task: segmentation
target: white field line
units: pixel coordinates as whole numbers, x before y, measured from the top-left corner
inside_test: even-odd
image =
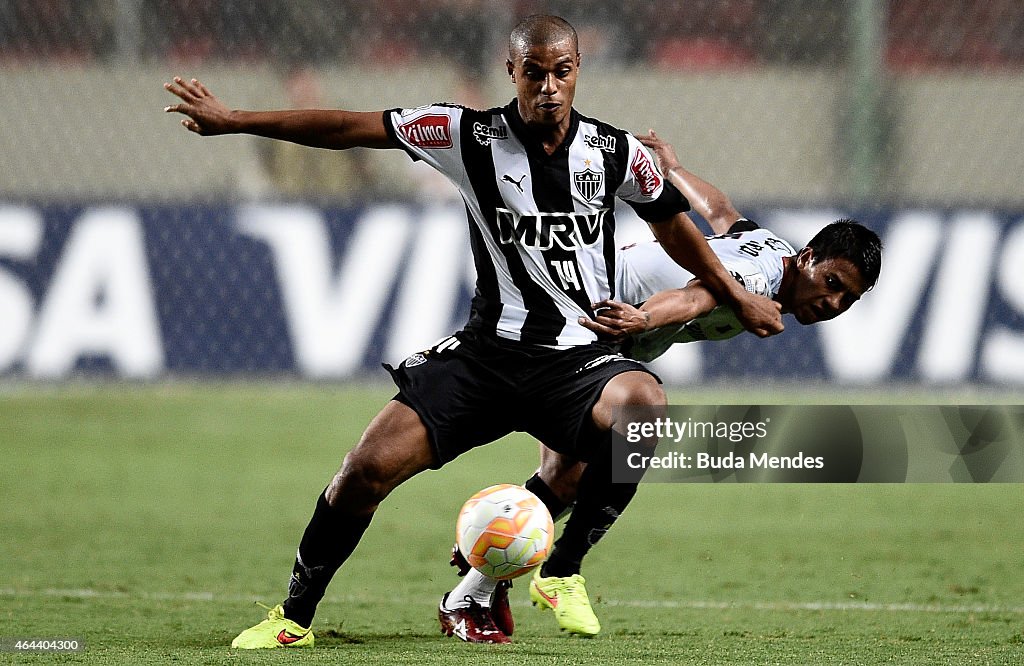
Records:
[[[819,611],[857,611],[903,613],[931,613],[962,614],[995,613],[1024,615],[1024,606],[989,604],[945,604],[883,603],[860,601],[811,601],[807,602],[761,601],[656,600],[627,600],[603,599],[596,604],[610,607],[695,610]],[[0,588],[0,597],[35,598],[126,599],[164,601],[249,602],[256,599],[258,595],[218,594],[210,592],[169,592],[100,590],[88,588],[60,589],[56,588],[36,589]],[[420,604],[431,605],[437,603],[438,598],[416,598],[389,596],[374,599],[353,595],[341,596],[329,595],[323,600],[327,603],[359,603]],[[514,606],[527,606],[527,601],[513,602]]]

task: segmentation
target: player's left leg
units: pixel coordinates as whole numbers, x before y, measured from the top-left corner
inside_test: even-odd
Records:
[[[597,542],[626,507],[636,493],[637,485],[630,483],[612,483],[611,433],[618,428],[617,419],[621,418],[621,407],[632,406],[663,408],[666,403],[665,394],[655,376],[642,372],[627,372],[616,376],[607,383],[592,410],[593,423],[597,430],[594,434],[596,445],[589,461],[576,481],[577,489],[576,505],[551,555],[543,567],[545,575],[567,576],[579,573],[581,560]],[[562,466],[561,470],[553,464],[549,468],[556,472],[567,470],[574,473],[577,468]],[[574,478],[556,479],[556,483],[571,484]]]
[[[600,624],[590,604],[580,569],[583,558],[603,536],[631,501],[637,490],[636,483],[612,483],[611,433],[619,426],[620,407],[632,405],[656,408],[664,407],[666,398],[656,378],[646,372],[626,372],[616,376],[607,382],[592,410],[591,450],[588,462],[579,478],[575,507],[550,557],[534,576],[530,586],[531,600],[542,608],[553,610],[562,629],[583,636],[594,636],[600,631]]]

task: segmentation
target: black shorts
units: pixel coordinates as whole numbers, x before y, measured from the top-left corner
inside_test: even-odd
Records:
[[[425,425],[438,458],[437,468],[473,448],[496,440],[511,432],[524,431],[554,450],[584,460],[589,459],[597,434],[590,412],[608,381],[618,374],[630,371],[642,371],[658,378],[640,363],[622,356],[606,344],[598,343],[566,350],[553,350],[504,342],[465,330],[438,343],[431,349],[411,355],[395,368],[385,365],[400,391],[396,398],[416,411]]]

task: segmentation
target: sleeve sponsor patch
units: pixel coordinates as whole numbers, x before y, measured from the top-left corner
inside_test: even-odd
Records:
[[[637,150],[630,168],[639,188],[640,193],[646,197],[652,197],[657,190],[661,187],[662,181],[661,177],[648,156],[644,150]]]
[[[396,128],[399,136],[411,146],[434,149],[449,149],[453,147],[450,116],[439,114],[427,114],[401,124]]]

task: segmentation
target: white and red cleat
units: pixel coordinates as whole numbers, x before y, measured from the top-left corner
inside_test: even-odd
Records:
[[[500,631],[509,637],[513,635],[515,624],[509,602],[508,591],[512,586],[512,581],[499,581],[491,600],[490,612],[494,623]],[[470,571],[471,567],[459,550],[457,545],[454,545],[451,553],[450,565],[457,568],[459,577],[465,576]]]
[[[482,606],[469,597],[464,598],[468,606],[450,610],[445,607],[449,594],[445,594],[439,607],[438,615],[442,633],[448,636],[453,636],[470,643],[504,644],[511,643],[511,639],[496,626],[489,609]]]

